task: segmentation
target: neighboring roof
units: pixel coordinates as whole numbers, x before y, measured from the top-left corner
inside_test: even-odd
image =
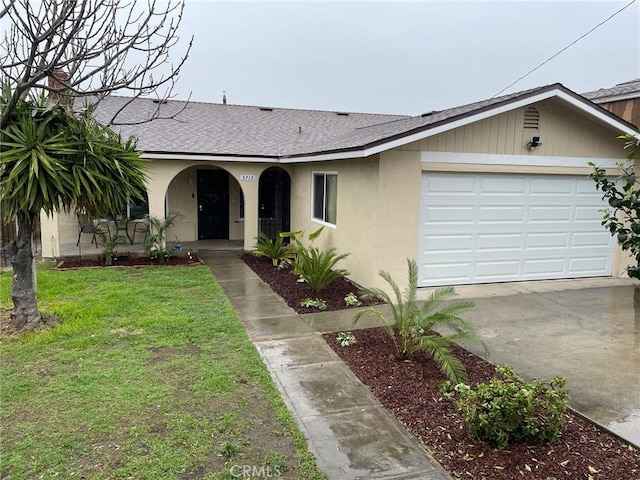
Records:
[[[610,88],[604,88],[594,91],[583,93],[582,96],[598,104],[612,101],[623,100],[633,98],[640,98],[640,78],[622,83]]]
[[[134,135],[138,140],[138,146],[148,158],[207,158],[260,160],[286,162],[364,157],[546,99],[557,98],[580,110],[586,115],[625,133],[637,133],[637,128],[560,84],[553,84],[444,110],[411,117],[406,116],[286,109],[191,102],[180,112],[185,102],[173,101],[159,104],[149,99],[136,99],[118,118],[133,123],[149,118],[160,105],[161,117],[178,113],[175,119],[157,119],[152,122],[118,127],[124,135]],[[131,98],[111,96],[102,101],[97,110],[97,117],[103,121],[108,119]]]

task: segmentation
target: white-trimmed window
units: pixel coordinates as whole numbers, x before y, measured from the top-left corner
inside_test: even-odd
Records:
[[[312,217],[316,220],[336,226],[337,202],[337,173],[333,172],[313,172],[312,181]]]

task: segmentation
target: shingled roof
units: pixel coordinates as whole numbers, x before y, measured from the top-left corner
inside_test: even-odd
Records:
[[[591,100],[596,103],[603,103],[609,101],[621,100],[629,98],[635,98],[640,97],[640,78],[622,83],[610,88],[602,88],[598,90],[584,93],[581,95],[584,97]]]
[[[159,109],[161,117],[169,117],[180,111],[174,119],[157,119],[150,122],[115,127],[124,135],[137,137],[138,147],[145,152],[260,157],[280,157],[292,151],[312,149],[316,145],[368,125],[381,124],[407,116],[289,109],[280,108],[192,102],[172,101],[160,104],[150,99],[135,99],[118,117],[119,122],[136,123],[149,118]],[[107,121],[132,98],[111,96],[100,102],[95,114],[99,120]]]
[[[258,158],[286,161],[291,159],[353,153],[362,156],[390,147],[395,142],[405,142],[437,131],[442,128],[452,128],[464,121],[472,121],[512,108],[553,96],[560,96],[567,101],[611,124],[620,125],[627,131],[636,132],[635,127],[559,84],[553,84],[444,110],[411,116],[287,109],[279,108],[191,102],[186,105],[180,101],[157,102],[150,99],[135,99],[118,118],[130,124],[118,127],[124,135],[138,138],[138,147],[147,154]],[[96,114],[99,120],[107,121],[131,99],[126,97],[111,96],[99,103]],[[161,116],[167,117],[177,114],[174,119],[157,119],[152,122],[134,124],[149,118],[159,107]]]

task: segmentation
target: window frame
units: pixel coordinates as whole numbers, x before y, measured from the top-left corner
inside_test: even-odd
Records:
[[[336,228],[337,224],[337,187],[338,171],[311,171],[311,203],[310,208],[311,212],[311,220],[315,222],[331,228]],[[328,201],[326,196],[327,192],[327,178],[330,176],[335,176],[336,180],[335,197],[334,202],[336,207],[335,220],[335,224],[327,220]],[[323,205],[322,218],[315,217],[316,191],[316,177],[321,175],[324,179],[323,184]]]

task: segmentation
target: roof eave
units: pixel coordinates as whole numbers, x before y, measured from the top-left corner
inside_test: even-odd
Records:
[[[600,106],[559,84],[553,84],[508,100],[490,105],[437,122],[373,142],[355,147],[290,155],[282,158],[282,163],[292,163],[308,161],[332,160],[350,158],[361,158],[427,138],[471,123],[534,103],[551,98],[557,97],[618,130],[626,134],[630,134],[639,139],[640,135],[637,128],[632,124],[613,114]]]
[[[183,152],[153,151],[143,150],[141,157],[142,159],[165,160],[179,160],[204,161],[246,162],[267,163],[279,163],[279,156],[257,155],[217,154],[208,154]]]

